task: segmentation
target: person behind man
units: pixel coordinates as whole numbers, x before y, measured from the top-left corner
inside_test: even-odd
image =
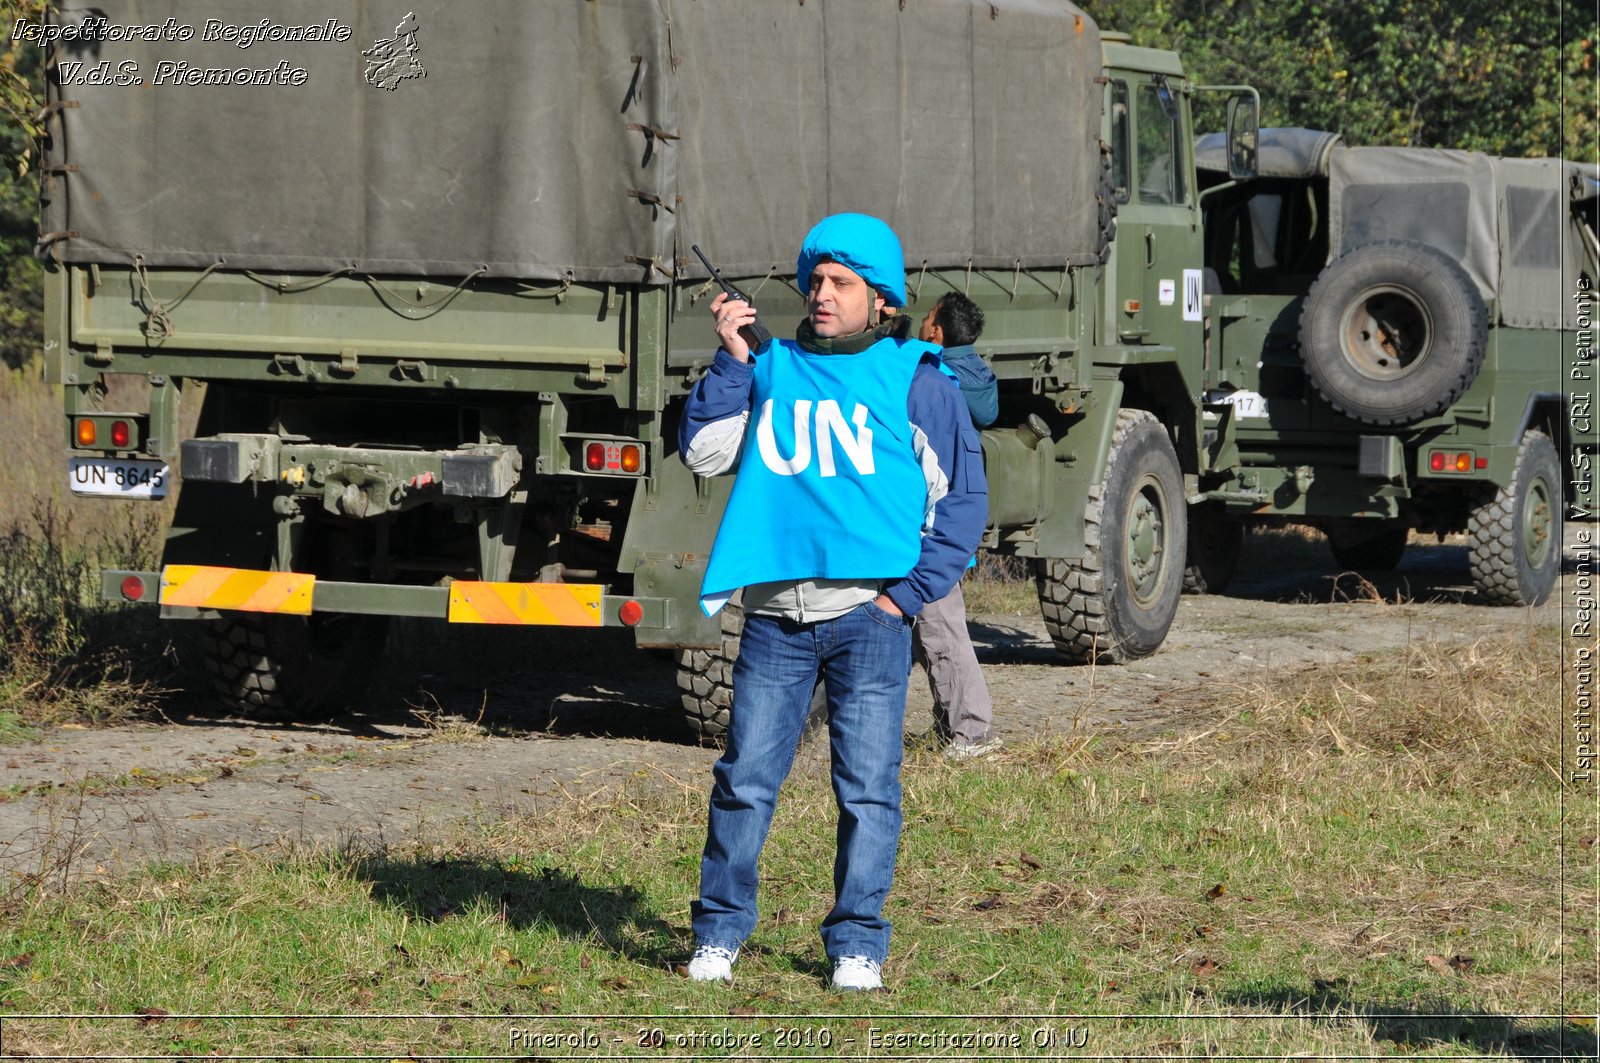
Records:
[[[926,669],[935,706],[935,730],[945,743],[945,755],[956,760],[984,756],[999,749],[1002,743],[992,734],[993,705],[968,633],[962,590],[959,580],[948,595],[926,606],[913,630],[913,658]],[[976,428],[989,427],[998,416],[998,384],[993,372],[973,348],[984,327],[984,313],[969,297],[956,291],[942,295],[921,321],[919,339],[943,348],[942,361],[953,372]]]
[[[725,752],[714,768],[699,897],[691,908],[697,948],[686,970],[692,980],[731,980],[733,964],[757,921],[758,859],[820,675],[827,697],[833,786],[838,807],[833,907],[820,927],[835,990],[880,989],[891,929],[881,912],[892,883],[902,818],[899,776],[913,617],[950,592],[981,538],[988,506],[980,448],[958,392],[938,369],[937,348],[908,338],[910,321],[901,315],[879,324],[883,308],[905,304],[905,275],[900,241],[886,223],[864,214],[838,214],[819,221],[803,242],[796,273],[807,290],[807,312],[794,341],[772,340],[753,353],[738,330],[756,320],[754,308],[721,294],[710,304],[721,349],[687,401],[678,440],[685,464],[699,475],[738,472],[708,563],[701,604],[712,614],[742,587],[745,617]]]

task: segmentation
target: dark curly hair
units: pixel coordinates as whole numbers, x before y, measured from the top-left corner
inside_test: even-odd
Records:
[[[954,347],[973,344],[982,333],[985,322],[984,312],[969,298],[960,292],[948,292],[940,297],[935,305],[934,322],[941,328],[946,346]]]

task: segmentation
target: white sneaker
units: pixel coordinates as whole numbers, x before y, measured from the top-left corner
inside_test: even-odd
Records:
[[[732,982],[732,966],[739,954],[739,950],[711,945],[699,945],[687,966],[687,976],[694,981],[715,981]]]
[[[831,983],[832,989],[847,991],[864,991],[883,989],[880,964],[864,956],[843,956],[835,962]]]
[[[1003,743],[999,738],[989,737],[970,744],[953,741],[944,748],[943,755],[947,758],[954,760],[961,760],[981,758],[997,752],[1003,748]]]

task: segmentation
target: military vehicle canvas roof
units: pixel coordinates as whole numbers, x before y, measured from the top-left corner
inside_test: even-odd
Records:
[[[792,273],[799,239],[820,216],[846,210],[878,214],[900,231],[912,273],[922,266],[1014,269],[1093,261],[1098,247],[1093,189],[1098,169],[1100,39],[1093,21],[1067,0],[806,0],[475,0],[328,0],[214,0],[202,8],[174,0],[67,0],[55,22],[65,28],[102,16],[98,34],[59,42],[65,86],[55,90],[43,216],[45,240],[64,261],[255,269],[315,274],[331,271],[653,283],[705,273],[687,250],[697,242],[732,275]],[[128,26],[188,28],[190,39],[126,40]],[[143,84],[93,84],[99,65],[143,79]]]
[[[1330,155],[1341,140],[1340,134],[1303,128],[1269,128],[1259,130],[1258,151],[1258,174],[1263,177],[1290,178],[1309,178],[1327,175]],[[1227,145],[1225,133],[1208,133],[1195,138],[1195,164],[1200,170],[1228,173]]]
[[[1513,159],[1466,151],[1407,147],[1348,147],[1337,134],[1298,128],[1260,129],[1259,168],[1262,177],[1329,180],[1330,259],[1363,244],[1389,240],[1412,240],[1438,248],[1458,261],[1505,325],[1545,328],[1577,328],[1574,303],[1565,297],[1582,266],[1585,236],[1568,213],[1568,202],[1582,202],[1600,195],[1600,167],[1553,158]],[[1196,138],[1196,167],[1226,173],[1225,135],[1215,132]]]
[[[1504,325],[1533,328],[1577,328],[1576,306],[1569,297],[1584,262],[1584,237],[1570,211],[1574,188],[1593,175],[1594,167],[1552,158],[1511,159],[1464,151],[1401,147],[1361,147],[1335,151],[1330,168],[1329,205],[1332,255],[1378,240],[1413,240],[1436,247],[1458,261]]]

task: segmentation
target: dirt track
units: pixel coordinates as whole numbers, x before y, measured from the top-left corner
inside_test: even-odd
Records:
[[[703,787],[714,753],[682,738],[671,665],[631,648],[626,636],[610,632],[575,642],[567,632],[519,652],[544,666],[476,679],[437,660],[407,666],[402,654],[389,684],[415,693],[317,727],[265,728],[234,718],[194,715],[156,724],[98,730],[59,730],[38,743],[0,748],[0,785],[23,789],[0,794],[0,890],[28,874],[109,874],[149,859],[175,859],[230,846],[258,849],[288,840],[331,844],[396,842],[461,816],[537,809],[550,801],[601,792],[643,771],[682,785]],[[1431,640],[1446,640],[1531,629],[1571,599],[1567,587],[1537,611],[1497,609],[1474,604],[1462,546],[1411,547],[1399,572],[1371,587],[1333,576],[1331,565],[1286,567],[1251,547],[1227,596],[1184,599],[1166,647],[1152,658],[1122,667],[1071,667],[1059,663],[1037,614],[972,616],[972,631],[997,706],[997,730],[1012,745],[1036,734],[1082,727],[1148,731],[1181,730],[1195,707],[1212,703],[1221,688],[1252,682],[1273,671]],[[923,732],[931,718],[927,691],[914,675],[907,732]],[[406,707],[423,706],[432,726]]]

